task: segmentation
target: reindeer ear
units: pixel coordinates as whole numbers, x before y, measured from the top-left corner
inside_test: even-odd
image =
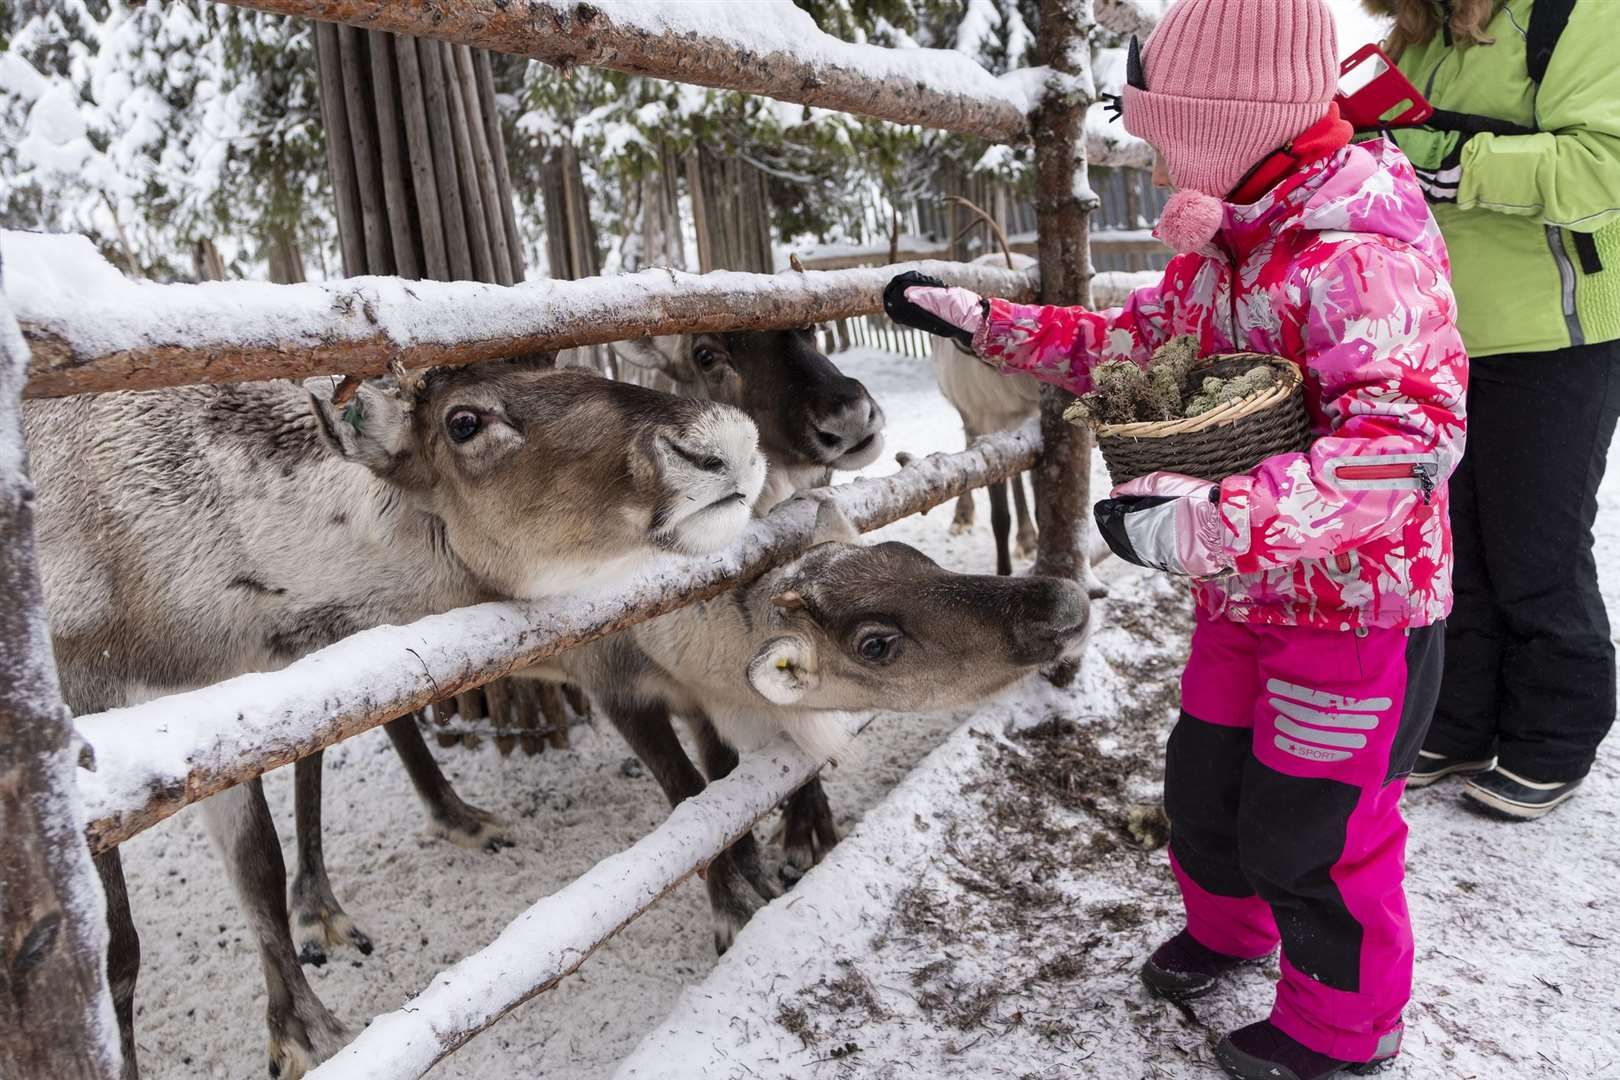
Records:
[[[644,337],[630,341],[615,342],[611,346],[616,356],[623,362],[648,370],[658,371],[677,381],[684,381],[672,353],[661,347],[657,338]]]
[[[843,512],[835,500],[829,497],[820,499],[812,539],[812,545],[829,542],[852,543],[860,543],[860,533]]]
[[[756,653],[747,668],[747,678],[750,685],[768,701],[781,706],[797,705],[819,685],[816,648],[810,640],[798,635],[785,635],[768,640]]]
[[[339,405],[332,402],[332,386],[325,380],[312,380],[306,387],[322,440],[333,453],[379,472],[390,470],[406,447],[410,429],[409,410],[399,393],[368,383],[363,384],[346,403]]]

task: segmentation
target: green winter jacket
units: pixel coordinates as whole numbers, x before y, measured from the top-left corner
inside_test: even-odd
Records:
[[[1446,44],[1444,34],[1404,52],[1398,66],[1437,108],[1488,116],[1539,130],[1536,135],[1474,135],[1463,149],[1458,203],[1436,205],[1434,211],[1449,249],[1462,334],[1472,356],[1543,351],[1620,339],[1620,0],[1578,0],[1539,89],[1527,73],[1525,37],[1534,0],[1504,0],[1487,29],[1495,44],[1458,48]],[[1416,166],[1437,168],[1460,136],[1415,128],[1396,133],[1396,141]],[[1572,233],[1591,234],[1578,244]]]

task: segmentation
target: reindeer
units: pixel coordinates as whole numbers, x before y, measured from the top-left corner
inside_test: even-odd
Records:
[[[753,508],[759,518],[791,495],[830,484],[834,471],[856,471],[874,462],[882,450],[883,413],[861,383],[845,376],[816,347],[813,330],[801,329],[760,334],[690,335],[679,338],[643,339],[613,346],[623,361],[667,375],[681,395],[726,402],[746,411],[759,427],[768,467],[766,487]],[[818,776],[789,797],[783,816],[784,878],[791,883],[819,861],[838,839],[832,811]]]
[[[937,382],[943,395],[960,414],[967,442],[970,446],[977,437],[1021,427],[1039,412],[1040,383],[1031,376],[1019,374],[1004,375],[981,362],[951,339],[935,338],[930,352]],[[1023,477],[1019,475],[988,487],[998,575],[1011,574],[1013,550],[1021,557],[1034,555],[1037,534],[1026,501]],[[964,532],[971,528],[975,517],[974,493],[966,492],[958,499],[952,523],[953,532]],[[1027,254],[983,255],[973,262],[987,264],[1005,261],[1010,269],[1023,270],[1035,263]],[[1011,523],[1007,505],[1009,486],[1017,518],[1016,550],[1009,543]]]
[[[858,534],[830,499],[819,505],[812,549],[802,557],[722,595],[556,656],[519,674],[583,685],[660,784],[673,807],[737,766],[737,750],[754,748],[783,731],[814,755],[836,752],[844,730],[841,714],[879,709],[927,713],[964,706],[998,691],[1038,668],[1071,659],[1082,642],[1090,613],[1086,591],[1060,578],[967,576],[949,572],[915,549],[897,542],[861,547]],[[717,951],[724,953],[759,902],[782,894],[763,871],[751,831],[710,863],[706,876]],[[692,764],[674,733],[673,715],[687,722],[699,748],[702,772]]]
[[[667,375],[684,398],[734,405],[755,421],[767,469],[764,488],[752,506],[757,516],[798,490],[828,483],[834,470],[858,470],[876,459],[882,448],[883,413],[859,381],[845,377],[816,347],[812,332],[800,330],[689,335],[620,343],[614,347],[623,360]],[[298,862],[292,888],[292,917],[301,960],[323,964],[327,948],[347,945],[369,954],[373,943],[338,905],[325,868],[321,832],[320,755],[313,755],[296,763],[295,804]],[[431,830],[470,846],[495,846],[511,843],[502,821],[463,802],[442,774],[412,717],[387,724],[387,731],[425,805]],[[817,780],[793,797],[787,817],[789,866],[808,869],[836,839],[831,812]]]
[[[585,374],[496,362],[406,376],[395,390],[367,384],[348,405],[336,405],[323,381],[189,388],[28,402],[23,415],[39,505],[37,515],[47,611],[65,698],[77,714],[100,711],[252,671],[273,669],[355,631],[492,599],[530,597],[624,572],[657,551],[710,552],[735,540],[765,482],[754,424],[729,405],[681,399]],[[259,780],[206,799],[202,811],[259,946],[267,993],[271,1075],[295,1079],[346,1041],[347,1031],[314,994],[302,973],[289,929],[283,858]],[[136,1077],[132,1005],[140,954],[117,849],[98,856],[112,931],[108,970],[123,1042],[126,1078]]]

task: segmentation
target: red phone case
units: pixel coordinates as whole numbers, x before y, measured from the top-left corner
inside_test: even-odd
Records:
[[[1396,66],[1377,44],[1367,44],[1341,63],[1341,79],[1366,62],[1381,61],[1385,67],[1364,86],[1349,95],[1341,93],[1336,98],[1341,116],[1359,130],[1420,125],[1433,114],[1434,108]]]

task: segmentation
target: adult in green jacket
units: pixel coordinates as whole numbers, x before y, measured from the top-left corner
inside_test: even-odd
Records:
[[[1620,405],[1620,0],[1367,0],[1370,9],[1397,19],[1388,47],[1401,69],[1440,112],[1430,127],[1397,131],[1394,136],[1420,174],[1449,249],[1462,333],[1470,353],[1467,454],[1451,481],[1456,584],[1440,703],[1412,787],[1455,774],[1470,775],[1463,794],[1484,808],[1515,819],[1540,817],[1574,794],[1616,716],[1616,659],[1592,551],[1598,492]]]

